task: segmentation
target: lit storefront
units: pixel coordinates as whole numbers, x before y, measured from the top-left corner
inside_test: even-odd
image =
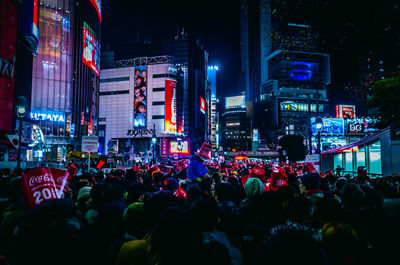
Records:
[[[392,175],[393,173],[400,174],[400,140],[393,137],[393,130],[388,128],[368,136],[339,148],[334,149],[322,152],[322,171],[333,170],[339,167],[343,169],[344,173],[353,176],[357,175],[357,168],[360,166],[366,166],[368,174],[372,177],[385,176]]]

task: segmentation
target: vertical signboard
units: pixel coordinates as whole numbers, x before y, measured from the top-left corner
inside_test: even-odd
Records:
[[[14,80],[16,53],[17,31],[17,24],[18,10],[13,1],[7,0],[2,0],[0,3],[0,114],[0,130],[11,132],[13,123],[14,93]]]
[[[165,85],[165,132],[170,133],[176,133],[177,131],[177,118],[176,120],[177,115],[176,110],[177,112],[176,97],[176,81],[174,80],[167,79]]]
[[[147,66],[138,66],[135,68],[134,81],[134,102],[133,125],[134,128],[146,128],[147,124],[146,122],[147,118]]]
[[[92,69],[97,76],[100,76],[100,46],[98,41],[94,32],[89,26],[86,22],[84,22],[83,31],[83,55],[82,59],[84,64],[88,66],[91,70]]]
[[[204,98],[200,96],[200,111],[204,114],[205,114],[206,104],[205,100]]]
[[[336,111],[336,117],[338,118],[342,118],[346,119],[349,118],[349,119],[353,119],[356,117],[355,112],[355,106],[353,105],[336,105],[335,109]]]

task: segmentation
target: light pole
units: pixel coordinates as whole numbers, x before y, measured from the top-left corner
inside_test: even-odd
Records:
[[[153,124],[153,130],[152,139],[153,159],[153,164],[157,163],[156,162],[155,146],[157,141],[156,134],[155,124]]]
[[[317,133],[317,140],[318,138],[317,147],[317,154],[320,154],[321,148],[321,130],[323,126],[323,121],[321,117],[319,116],[317,116],[315,122]]]
[[[18,144],[17,161],[17,168],[20,168],[21,147],[22,129],[22,119],[26,116],[27,108],[27,100],[24,96],[20,96],[17,98],[16,111],[19,122],[19,128],[18,132],[19,138]]]

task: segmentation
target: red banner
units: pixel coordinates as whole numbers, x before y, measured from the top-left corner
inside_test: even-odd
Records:
[[[26,200],[28,204],[31,208],[35,206],[39,205],[47,201],[59,198],[57,191],[56,185],[50,171],[45,168],[40,167],[27,171],[22,177],[22,189]]]
[[[176,81],[174,80],[167,79],[165,85],[165,131],[169,133],[176,133],[177,131],[177,123],[176,119],[177,115],[176,110]]]
[[[16,53],[17,31],[17,26],[18,10],[13,1],[7,0],[2,0],[0,3],[0,75],[0,130],[10,132],[13,130],[13,121],[14,99],[14,82]]]

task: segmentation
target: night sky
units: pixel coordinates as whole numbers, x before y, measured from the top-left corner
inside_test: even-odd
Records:
[[[132,42],[136,40],[139,32],[139,40],[160,41],[173,38],[177,32],[177,27],[182,28],[191,35],[200,39],[210,55],[210,65],[219,65],[220,69],[217,76],[217,89],[222,90],[224,96],[239,94],[241,89],[237,87],[238,75],[240,71],[240,0],[204,0],[200,1],[176,0],[169,1],[153,0],[103,0],[103,32],[102,36],[103,50],[118,43]],[[350,104],[354,103],[354,98],[349,97],[343,87],[350,83],[355,84],[359,83],[358,64],[358,57],[370,50],[385,52],[388,59],[395,58],[392,54],[400,49],[393,49],[393,36],[399,32],[399,7],[394,0],[273,0],[280,8],[282,16],[296,23],[303,23],[311,25],[320,35],[319,51],[329,53],[331,57],[331,69],[332,83],[328,88],[328,96],[331,102],[331,111],[335,103]]]
[[[136,41],[138,30],[140,40],[160,41],[173,38],[176,34],[178,28],[182,28],[191,35],[199,38],[209,54],[210,64],[219,66],[220,70],[217,75],[217,87],[224,90],[226,96],[241,93],[237,87],[238,74],[240,70],[240,0],[217,0],[187,1],[177,0],[171,1],[149,0],[142,1],[132,0],[103,0],[102,35],[103,49],[119,43]]]

